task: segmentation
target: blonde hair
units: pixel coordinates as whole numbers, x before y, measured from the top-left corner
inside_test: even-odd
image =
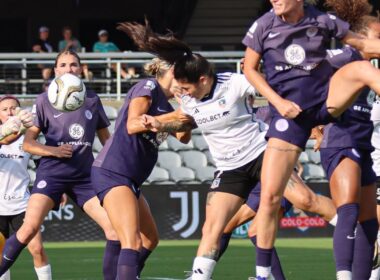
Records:
[[[166,61],[159,58],[153,58],[152,60],[144,65],[144,70],[147,75],[149,75],[154,76],[158,78],[163,76],[172,66],[171,64]]]

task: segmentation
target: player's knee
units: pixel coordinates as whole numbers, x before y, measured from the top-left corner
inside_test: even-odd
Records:
[[[111,227],[112,228],[108,228],[104,229],[105,236],[107,240],[119,240],[117,234],[115,230]]]
[[[301,197],[301,198],[296,206],[298,208],[305,211],[308,211],[312,212],[311,209],[312,211],[316,202],[314,198],[313,200],[313,197],[309,195],[308,195]]]
[[[37,233],[39,231],[40,227],[39,225],[35,224],[28,223],[24,223],[17,233],[17,238],[18,236],[19,241],[25,244],[30,242]]]
[[[35,258],[42,259],[45,253],[42,244],[30,244],[28,247],[29,252],[30,252],[34,259]]]
[[[280,207],[281,198],[283,198],[279,195],[270,193],[261,193],[260,202],[260,208],[264,209],[263,210],[275,213],[277,213],[277,212]]]

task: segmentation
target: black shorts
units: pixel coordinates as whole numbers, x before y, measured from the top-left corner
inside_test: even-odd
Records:
[[[11,228],[12,232],[16,232],[22,225],[24,220],[25,215],[25,211],[21,213],[16,215],[4,216],[0,216],[0,231],[4,236],[7,239],[10,235],[10,230]]]
[[[214,175],[214,179],[209,189],[209,192],[224,192],[236,195],[246,200],[251,191],[256,185],[260,181],[262,164],[264,152],[261,155],[254,160],[238,168],[232,170],[222,171],[216,171]]]

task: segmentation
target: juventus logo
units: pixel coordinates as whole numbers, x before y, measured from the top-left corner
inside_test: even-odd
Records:
[[[197,229],[199,225],[199,192],[195,191],[191,192],[191,201],[192,215],[192,219],[189,226],[185,230],[185,226],[189,223],[189,210],[190,206],[189,199],[189,192],[185,191],[173,191],[169,193],[171,198],[180,199],[181,207],[181,211],[180,220],[171,227],[176,231],[181,231],[180,236],[184,238],[187,238],[193,234]]]

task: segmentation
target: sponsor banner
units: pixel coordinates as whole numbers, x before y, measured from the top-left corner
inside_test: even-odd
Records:
[[[157,225],[161,239],[197,239],[201,237],[201,231],[203,222],[205,218],[205,207],[207,192],[209,185],[151,185],[147,186],[143,186],[142,191],[149,204]],[[70,241],[93,240],[104,240],[104,234],[100,228],[78,207],[70,201],[66,206],[57,211],[50,211],[44,222],[42,229],[44,240],[51,241]],[[292,208],[279,223],[279,231],[278,235],[282,237],[319,237],[332,236],[333,228],[317,215],[300,211],[302,210]],[[328,195],[328,187],[327,183],[307,184],[317,193]],[[237,238],[246,238],[249,224],[245,224],[235,230],[233,236]]]

